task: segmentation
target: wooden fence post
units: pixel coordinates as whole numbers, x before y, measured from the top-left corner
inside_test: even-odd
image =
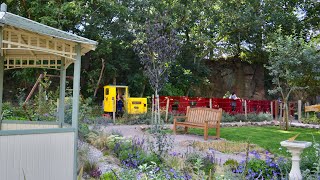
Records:
[[[270,104],[270,112],[273,118],[274,113],[273,108],[273,101],[271,101]]]
[[[280,118],[284,117],[283,116],[283,103],[280,103]]]
[[[155,110],[154,105],[154,93],[152,96],[152,103],[151,101],[152,107],[152,113],[151,118],[152,124],[156,124],[153,122],[155,121],[154,118],[154,108]]]
[[[275,102],[275,120],[278,121],[279,105],[277,99]]]
[[[306,112],[306,118],[309,118],[309,112]],[[305,106],[309,106],[309,102],[307,102],[306,101]]]
[[[115,100],[116,99],[112,98],[112,105],[113,103],[112,108],[113,106],[112,110],[113,108],[113,122],[115,125]]]
[[[298,100],[298,122],[301,122],[301,118],[302,106],[302,101],[300,100]]]
[[[166,117],[165,121],[168,122],[168,114],[169,104],[169,100],[171,100],[167,97],[166,96],[167,101],[166,102]]]
[[[210,98],[209,101],[209,106],[211,110],[212,108],[212,98]]]
[[[245,118],[247,121],[247,101],[245,99],[244,103],[245,113]]]

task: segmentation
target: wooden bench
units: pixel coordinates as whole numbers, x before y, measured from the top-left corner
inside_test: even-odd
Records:
[[[305,112],[320,112],[320,104],[315,105],[305,106]]]
[[[215,128],[216,130],[216,134],[215,138],[220,138],[220,124],[222,116],[222,109],[198,108],[193,108],[187,107],[187,111],[186,116],[175,116],[174,119],[174,123],[173,130],[175,134],[176,132],[176,127],[179,126],[183,126],[184,128],[184,132],[187,133],[189,127],[198,128],[204,129],[204,139],[207,140],[208,138],[208,129],[211,128]],[[179,122],[176,120],[180,118],[186,118],[185,122]]]

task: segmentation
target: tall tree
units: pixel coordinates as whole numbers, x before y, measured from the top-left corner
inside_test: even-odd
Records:
[[[320,54],[311,42],[306,42],[303,38],[295,37],[292,35],[282,35],[280,31],[274,35],[274,39],[268,44],[269,59],[268,63],[265,67],[269,70],[269,75],[273,77],[271,82],[274,84],[274,88],[267,91],[271,94],[275,94],[280,93],[283,100],[284,107],[284,111],[283,122],[285,122],[285,130],[288,130],[289,126],[289,120],[288,101],[292,92],[300,89],[307,88],[306,86],[301,86],[298,81],[304,78],[302,77],[310,76],[310,70],[313,76],[309,78],[313,78],[316,82],[320,77],[320,61],[319,63]],[[309,67],[305,68],[302,67]]]
[[[158,105],[159,98],[158,93],[163,87],[167,81],[170,73],[170,68],[175,60],[179,52],[179,43],[176,34],[175,30],[170,27],[168,23],[164,21],[159,18],[154,21],[148,21],[145,27],[145,32],[142,33],[139,39],[137,39],[137,44],[135,49],[140,59],[141,64],[144,65],[144,69],[145,73],[149,80],[151,86],[155,92],[156,99],[156,109],[158,112],[158,120],[159,121],[155,120],[156,123],[160,123],[160,108]]]

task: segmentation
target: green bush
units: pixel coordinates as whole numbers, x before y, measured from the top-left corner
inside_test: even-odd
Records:
[[[22,107],[18,106],[18,107],[13,106],[10,102],[7,102],[3,103],[3,119],[6,120],[28,120],[27,115],[26,117],[26,112],[24,111]]]
[[[243,122],[246,122],[247,121],[245,117],[245,114],[236,114],[234,115],[235,119],[235,122],[241,122],[239,121]]]
[[[259,117],[257,119],[260,121],[258,122],[268,121],[272,121],[273,119],[272,115],[267,113],[259,113],[257,116]]]
[[[89,133],[90,131],[87,124],[83,123],[79,123],[78,128],[79,128],[78,131],[78,135],[81,140],[84,140]]]
[[[221,121],[224,122],[235,122],[235,116],[231,115],[227,113],[223,112]]]
[[[229,168],[233,171],[236,170],[236,169],[239,165],[238,161],[237,161],[233,159],[229,159],[222,165],[226,166],[231,167]]]
[[[100,180],[117,180],[118,179],[116,175],[112,172],[108,172],[104,174],[100,177]]]
[[[257,113],[248,113],[247,118],[248,121],[253,122],[259,122],[268,121],[272,121],[273,119],[271,114],[263,113],[255,114]]]
[[[309,118],[302,118],[302,122],[308,124],[320,124],[320,120],[317,116],[317,113],[310,113],[310,114]]]

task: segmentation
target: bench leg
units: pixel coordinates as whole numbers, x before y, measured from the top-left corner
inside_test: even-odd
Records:
[[[176,118],[174,118],[173,131],[175,135],[176,133]]]
[[[220,137],[220,124],[217,124],[216,129],[216,135],[219,140]]]
[[[186,125],[184,128],[184,133],[187,134],[188,132],[188,127]]]
[[[208,138],[208,121],[205,122],[204,131],[204,140],[207,140]]]

